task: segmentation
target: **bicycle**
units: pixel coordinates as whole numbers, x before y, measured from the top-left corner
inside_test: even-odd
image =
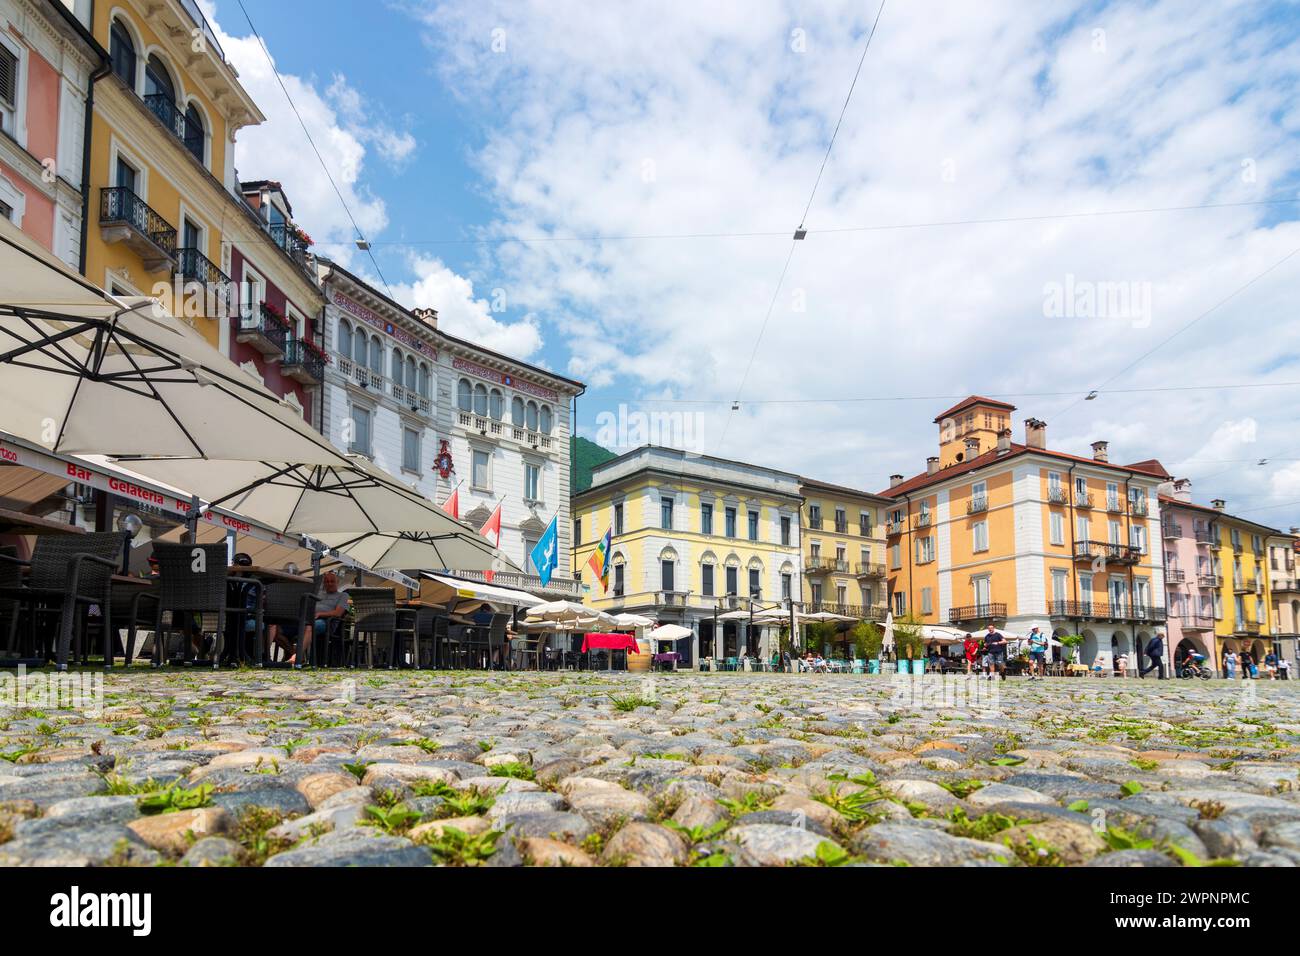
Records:
[[[1199,678],[1204,680],[1208,680],[1212,678],[1210,670],[1197,661],[1187,661],[1178,668],[1177,676],[1184,679],[1188,679]]]

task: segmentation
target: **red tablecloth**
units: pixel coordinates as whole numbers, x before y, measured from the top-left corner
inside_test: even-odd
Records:
[[[621,649],[633,653],[639,653],[638,643],[633,635],[614,633],[586,633],[584,637],[581,652],[585,653],[590,650],[601,649]]]

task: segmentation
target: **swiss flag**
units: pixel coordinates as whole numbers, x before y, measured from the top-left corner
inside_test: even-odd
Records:
[[[501,531],[502,507],[501,503],[498,504],[490,517],[480,529],[479,534],[492,541],[494,546],[499,548]]]
[[[458,486],[441,505],[442,510],[454,518],[459,519],[459,511]]]

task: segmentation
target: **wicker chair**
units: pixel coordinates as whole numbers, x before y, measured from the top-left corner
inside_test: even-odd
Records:
[[[0,588],[0,596],[19,600],[26,605],[34,635],[35,620],[38,615],[57,615],[60,623],[56,648],[57,665],[60,671],[66,670],[78,613],[97,603],[103,612],[102,627],[111,634],[111,576],[119,568],[126,532],[104,532],[78,535],[70,534],[42,535],[37,537],[30,563],[7,557],[3,564],[27,564],[30,570],[26,584]]]
[[[354,612],[352,651],[349,666],[355,666],[357,654],[364,640],[366,648],[366,665],[373,668],[377,648],[381,659],[386,659],[389,670],[402,663],[402,650],[405,639],[410,638],[415,643],[414,609],[396,608],[396,594],[392,589],[381,587],[354,587],[347,590]],[[376,648],[376,635],[388,634],[389,639],[385,646]]]
[[[154,663],[157,667],[163,662],[169,635],[177,629],[170,615],[203,615],[202,630],[215,633],[215,643],[211,658],[214,669],[219,666],[225,627],[228,573],[226,543],[190,544],[155,542],[153,546],[159,569],[157,618],[155,632]],[[214,616],[216,625],[209,628],[208,623]]]
[[[307,628],[313,626],[315,610],[315,589],[311,583],[278,582],[267,585],[265,593],[265,603],[262,613],[262,623],[267,625],[294,626],[298,635],[298,648],[302,647],[302,638]],[[317,650],[313,642],[313,654]],[[261,635],[261,624],[257,630]]]
[[[4,635],[4,653],[9,656],[14,653],[20,607],[20,602],[16,598],[0,597],[0,630]],[[22,583],[22,563],[17,556],[17,548],[13,546],[0,546],[0,591],[20,588]]]
[[[157,618],[157,589],[126,585],[112,588],[110,605],[111,609],[110,619],[114,630],[104,629],[104,666],[112,666],[118,629],[125,628],[127,633],[123,643],[123,653],[125,664],[130,666],[136,653],[136,639],[139,627],[153,628]]]

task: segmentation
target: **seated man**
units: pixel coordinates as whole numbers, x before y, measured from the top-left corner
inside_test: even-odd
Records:
[[[322,579],[324,591],[316,596],[315,616],[312,629],[303,636],[300,648],[289,657],[288,664],[292,666],[297,664],[299,651],[305,661],[308,658],[313,637],[324,637],[331,621],[341,619],[347,612],[350,603],[346,592],[339,589],[337,575],[332,572],[327,572]],[[280,627],[278,636],[272,637],[286,652],[298,636],[296,624],[289,624]],[[287,642],[281,642],[277,639],[281,635]]]

